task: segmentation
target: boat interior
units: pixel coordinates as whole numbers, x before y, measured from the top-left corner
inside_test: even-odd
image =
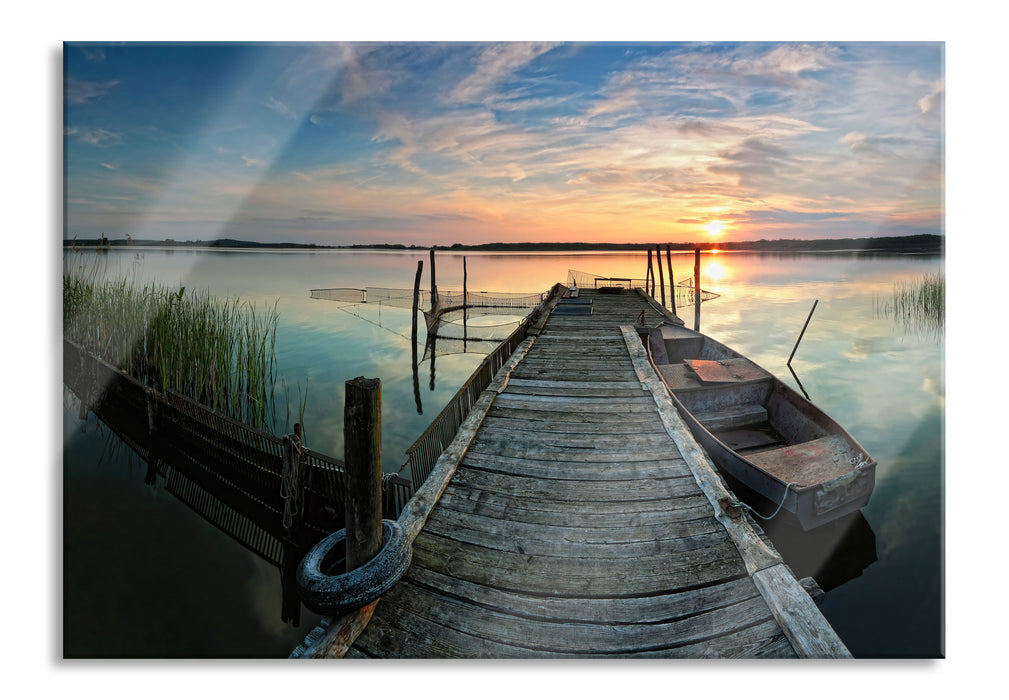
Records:
[[[737,454],[785,483],[798,483],[800,487],[823,483],[841,477],[852,470],[851,459],[857,455],[856,446],[849,442],[843,429],[813,405],[756,364],[724,345],[682,326],[663,325],[649,332],[648,341],[650,354],[665,383],[687,411],[711,434]]]

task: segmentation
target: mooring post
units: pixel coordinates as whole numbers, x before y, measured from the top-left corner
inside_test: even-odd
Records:
[[[438,295],[436,283],[435,253],[435,249],[431,247],[430,252],[431,274],[431,311],[433,316],[436,312],[436,310],[438,303]]]
[[[700,281],[700,248],[695,248],[694,277],[694,308],[695,312],[694,327],[694,331],[699,331],[700,319],[701,292]]]
[[[468,337],[468,330],[467,326],[468,316],[468,301],[466,257],[463,256],[463,317],[464,339],[464,353],[466,349],[466,344]]]
[[[658,244],[656,247],[656,260],[659,276],[659,282],[661,302],[664,309],[666,305],[665,300],[665,281],[661,258],[661,249]]]
[[[675,285],[672,267],[671,264],[671,253],[670,246],[667,242],[666,247],[666,259],[668,271],[668,276],[670,283],[670,309],[675,315],[676,311],[675,290]]]
[[[412,342],[412,364],[415,402],[418,414],[422,414],[423,411],[419,389],[418,366],[418,341],[417,337],[419,302],[419,288],[422,275],[423,264],[423,260],[419,260],[415,277],[413,301]]]
[[[348,572],[361,566],[375,557],[382,547],[382,531],[381,491],[382,483],[381,454],[381,379],[359,377],[345,382],[345,409],[344,424],[346,491],[346,567]]]
[[[416,347],[417,337],[417,315],[419,308],[419,288],[422,275],[423,264],[423,260],[419,260],[415,277],[414,291],[413,296],[413,310],[412,337],[414,345]]]
[[[650,246],[647,251],[648,255],[648,265],[647,269],[645,291],[654,297],[654,277],[652,263],[652,251]],[[650,282],[652,286],[649,286]]]

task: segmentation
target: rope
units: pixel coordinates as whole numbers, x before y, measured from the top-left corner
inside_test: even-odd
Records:
[[[293,524],[295,514],[303,512],[303,492],[302,483],[303,471],[301,467],[301,457],[302,449],[301,442],[297,435],[291,434],[291,445],[296,448],[285,454],[284,463],[280,487],[280,494],[284,501],[283,527],[289,530]],[[287,440],[283,448],[287,451]]]
[[[782,499],[776,510],[770,516],[764,516],[760,514],[753,508],[747,504],[737,501],[729,505],[734,507],[741,507],[746,509],[753,515],[763,520],[767,521],[777,516],[782,508],[787,497],[788,491],[793,485],[799,485],[800,482],[791,482],[786,485]]]

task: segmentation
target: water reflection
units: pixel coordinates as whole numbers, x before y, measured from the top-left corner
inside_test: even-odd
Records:
[[[942,484],[944,367],[941,342],[908,334],[873,312],[873,293],[890,294],[894,280],[913,279],[942,267],[942,257],[717,253],[702,253],[702,285],[723,296],[702,305],[704,332],[736,349],[811,398],[854,435],[879,462],[873,499],[848,528],[790,543],[777,532],[778,523],[761,523],[789,562],[830,590],[821,608],[855,656],[935,656],[942,646]],[[72,409],[65,422],[65,633],[84,654],[178,656],[284,656],[302,639],[304,632],[282,622],[280,569],[240,547],[166,493],[163,480],[154,488],[143,485],[146,463],[129,469],[121,462],[104,466],[92,418],[84,435]],[[408,448],[439,411],[483,358],[478,352],[446,353],[456,341],[436,341],[437,383],[432,391],[426,332],[416,347],[410,342],[410,310],[383,309],[379,328],[376,310],[366,311],[367,321],[310,298],[305,289],[369,284],[408,287],[425,252],[340,251],[284,254],[146,250],[139,277],[279,304],[278,367],[291,386],[310,384],[304,420],[312,446],[329,455],[342,455],[343,382],[357,376],[382,377],[384,410],[383,451],[387,471],[397,471]],[[644,278],[647,264],[644,254],[468,254],[469,288],[538,293],[563,280],[568,269],[594,270],[614,277]],[[439,251],[439,284],[462,288],[462,255]],[[789,369],[787,359],[814,299],[821,301]],[[674,280],[692,274],[693,254],[673,253]],[[709,262],[717,259],[722,277],[704,276]],[[472,351],[472,333],[458,343]],[[313,623],[303,611],[300,624],[306,629]],[[146,557],[142,571],[136,566],[138,554]],[[172,603],[151,607],[151,599]]]

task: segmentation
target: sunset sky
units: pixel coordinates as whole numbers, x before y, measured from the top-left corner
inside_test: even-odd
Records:
[[[65,44],[64,87],[65,236],[187,240],[229,238],[336,245],[375,242],[427,245],[503,241],[611,241],[660,242],[853,237],[944,232],[944,49],[941,43],[415,43],[335,44]]]

